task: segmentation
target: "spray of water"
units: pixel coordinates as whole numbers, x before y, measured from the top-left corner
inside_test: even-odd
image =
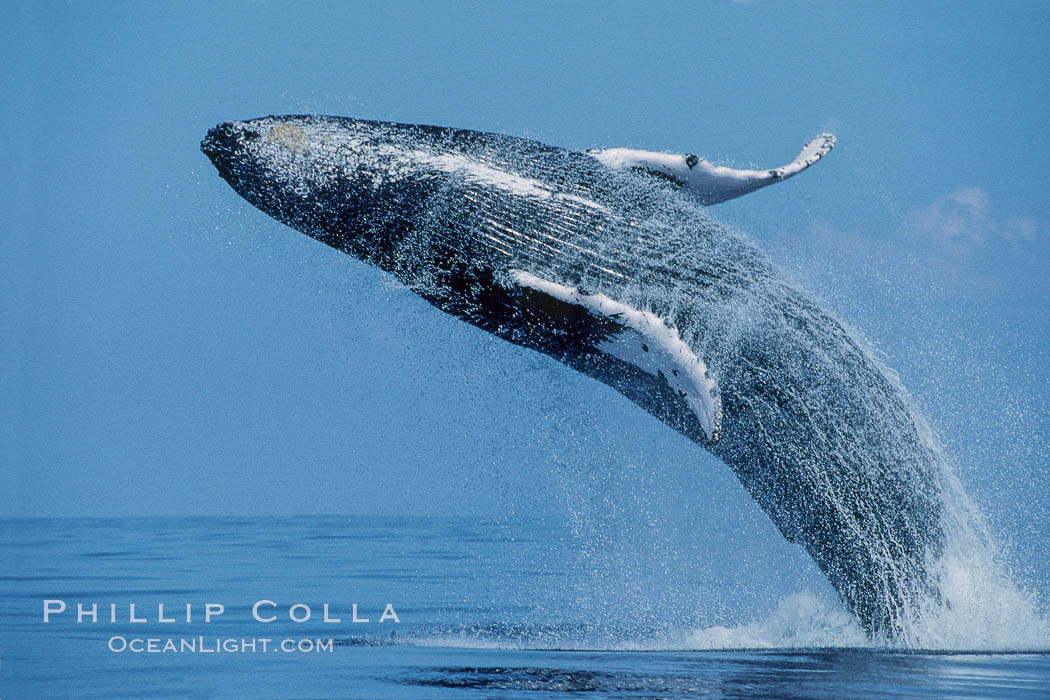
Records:
[[[1025,589],[1013,576],[1005,554],[1000,548],[982,512],[965,492],[957,476],[945,465],[942,446],[936,443],[928,430],[922,431],[942,458],[941,487],[943,506],[940,518],[944,541],[936,553],[929,553],[925,567],[930,587],[909,602],[900,633],[891,638],[867,635],[839,602],[807,591],[783,597],[775,611],[764,619],[733,626],[714,626],[697,629],[685,636],[683,647],[699,649],[767,648],[862,647],[913,650],[998,651],[1050,651],[1050,624],[1035,593]]]

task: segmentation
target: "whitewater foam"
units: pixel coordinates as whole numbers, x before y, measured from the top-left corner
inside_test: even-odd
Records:
[[[805,591],[792,594],[782,599],[773,613],[766,619],[731,627],[719,625],[696,630],[687,635],[683,641],[683,648],[703,650],[847,647],[867,647],[873,645],[855,618],[837,602],[818,596],[811,592]]]
[[[942,523],[945,534],[945,544],[939,556],[926,564],[936,590],[922,597],[916,614],[907,626],[903,643],[911,648],[932,649],[1003,650],[1050,650],[1050,625],[1035,595],[1022,587],[1014,578],[1003,553],[992,536],[984,516],[967,495],[953,472],[943,474],[945,501]]]

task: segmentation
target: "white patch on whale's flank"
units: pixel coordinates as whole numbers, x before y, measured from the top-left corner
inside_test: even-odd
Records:
[[[458,174],[470,181],[478,184],[496,187],[510,194],[546,199],[552,198],[553,194],[542,182],[483,164],[460,153],[444,153],[437,155],[419,151],[411,152],[421,164],[429,165],[444,172]]]
[[[715,165],[694,155],[617,148],[587,151],[587,153],[609,168],[645,171],[661,175],[679,184],[683,191],[704,205],[720,203],[794,176],[817,162],[835,146],[835,137],[829,133],[823,133],[806,143],[800,153],[792,162],[774,169],[760,170],[736,169]]]
[[[705,364],[680,337],[678,330],[652,312],[636,309],[602,294],[584,294],[579,289],[549,281],[527,272],[512,269],[511,274],[517,284],[545,293],[562,301],[581,306],[592,313],[615,321],[627,330],[601,343],[597,349],[630,364],[655,377],[661,378],[686,401],[698,419],[710,443],[716,443],[720,437],[722,422],[722,407],[717,384],[711,377]]]
[[[578,195],[566,194],[552,191],[543,182],[482,163],[461,153],[445,153],[437,155],[421,151],[413,151],[408,153],[420,163],[431,166],[448,173],[457,174],[474,183],[494,187],[514,195],[574,202],[598,211],[608,211],[603,205]]]

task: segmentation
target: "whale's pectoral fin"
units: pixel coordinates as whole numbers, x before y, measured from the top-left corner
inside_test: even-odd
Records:
[[[799,173],[814,164],[831,151],[836,142],[834,135],[827,133],[823,133],[806,143],[796,159],[790,163],[775,169],[770,173],[778,180],[786,179]]]
[[[706,365],[681,338],[677,329],[652,312],[637,309],[602,294],[586,294],[577,288],[549,281],[527,272],[511,271],[512,280],[521,287],[578,307],[585,313],[613,323],[607,325],[616,330],[595,342],[593,350],[617,362],[631,365],[670,390],[674,403],[683,404],[699,423],[710,444],[716,443],[722,434],[722,404],[719,390]],[[621,390],[638,403],[652,402],[655,398],[637,395]]]
[[[835,137],[829,133],[824,133],[809,141],[793,162],[773,169],[765,170],[736,169],[715,165],[692,154],[677,154],[618,148],[586,151],[587,153],[611,169],[628,169],[670,181],[703,205],[711,205],[732,199],[760,188],[789,178],[803,171],[818,161],[835,146]]]

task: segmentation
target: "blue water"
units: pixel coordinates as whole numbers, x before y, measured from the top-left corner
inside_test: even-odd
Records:
[[[648,614],[615,600],[597,601],[587,595],[612,589],[579,563],[578,539],[564,523],[523,519],[355,517],[256,518],[7,519],[0,530],[0,698],[63,697],[552,697],[590,693],[625,698],[709,696],[853,697],[894,695],[1044,697],[1050,686],[1050,655],[1043,653],[930,653],[842,647],[850,631],[833,628],[843,612],[800,605],[782,614],[817,617],[796,622],[825,630],[825,648],[697,649],[705,635],[693,628],[704,615],[668,614],[682,599]],[[274,651],[199,653],[110,651],[133,639],[200,639],[208,649],[219,639],[311,640],[314,651]],[[76,622],[75,603],[99,603],[99,623]],[[278,606],[261,608],[260,616],[279,615],[271,624],[251,620],[251,604],[265,598]],[[310,605],[312,619],[299,625],[287,619],[290,605]],[[64,600],[68,608],[43,624],[43,600]],[[207,624],[202,621],[205,603],[223,603],[225,611]],[[377,622],[387,603],[392,604],[400,621]],[[327,602],[340,623],[323,623],[321,606]],[[782,630],[761,643],[776,646],[791,640]],[[157,622],[158,602],[176,623]],[[351,623],[351,604],[369,623]],[[146,623],[129,623],[129,603]],[[109,621],[109,603],[118,604],[118,622]],[[186,602],[192,604],[192,622],[182,622]]]

